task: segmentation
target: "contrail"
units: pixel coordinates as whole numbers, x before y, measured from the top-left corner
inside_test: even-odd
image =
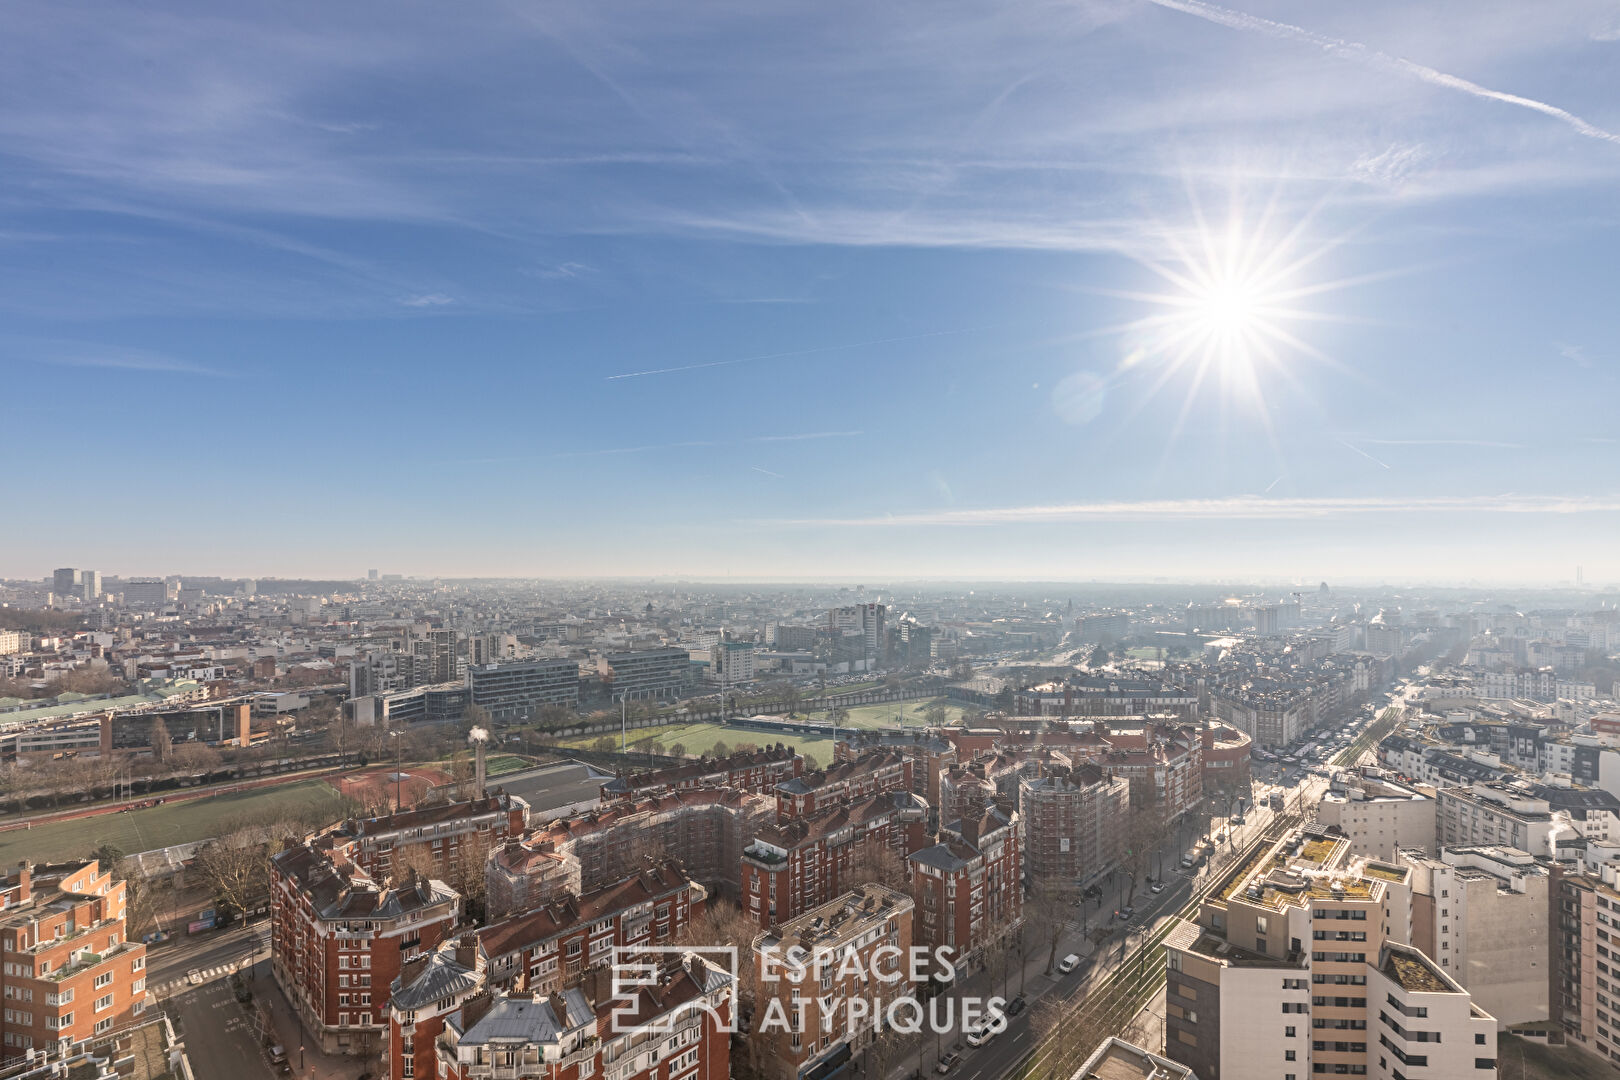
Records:
[[[1152,4],[1198,17],[1229,28],[1257,32],[1271,37],[1304,41],[1334,55],[1371,67],[1395,71],[1434,85],[1459,91],[1479,98],[1497,101],[1542,113],[1564,123],[1583,136],[1620,144],[1620,136],[1556,106],[1530,98],[1491,89],[1418,63],[1371,49],[1362,44],[1328,37],[1300,27],[1229,9],[1201,0],[1146,0]]]
[[[1267,485],[1262,494],[1269,494],[1284,477],[1284,475],[1280,475]]]
[[[826,527],[986,526],[1023,523],[1048,524],[1106,521],[1129,522],[1173,520],[1308,520],[1360,515],[1409,514],[1575,515],[1620,513],[1620,495],[1518,495],[1506,493],[1495,495],[1438,496],[1374,496],[1281,498],[1250,496],[1107,502],[932,511],[912,514],[885,514],[863,518],[781,519],[758,522],[763,525]]]
[[[975,328],[961,328],[836,345],[825,346],[685,365],[615,374],[604,377],[609,381],[656,375],[676,373],[769,360],[802,356],[868,347],[972,332]]]
[[[781,479],[783,475],[756,465],[751,467],[752,470],[777,479]]]
[[[1391,469],[1391,466],[1383,462],[1369,453],[1345,440],[1339,440],[1340,444],[1358,454],[1387,470]]]

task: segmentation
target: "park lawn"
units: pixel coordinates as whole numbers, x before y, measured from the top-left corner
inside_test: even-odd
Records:
[[[532,763],[513,755],[494,755],[486,759],[487,776],[496,777],[523,770],[532,767]]]
[[[902,726],[907,727],[921,726],[925,723],[924,715],[930,707],[937,704],[946,708],[946,725],[960,722],[964,712],[963,707],[949,702],[944,697],[914,701],[906,701],[854,707],[850,708],[847,727],[870,729]],[[818,720],[824,719],[824,713],[817,712],[814,718]]]
[[[269,823],[293,811],[303,813],[313,807],[324,811],[327,819],[335,819],[343,813],[344,799],[326,780],[311,779],[280,785],[186,800],[128,813],[109,813],[43,825],[32,829],[16,829],[0,833],[0,865],[12,865],[25,858],[40,862],[58,861],[87,856],[103,843],[110,843],[129,854],[205,839],[246,822]]]
[[[833,741],[830,737],[793,735],[790,739],[776,733],[734,728],[712,723],[686,723],[639,729],[630,737],[629,748],[636,751],[650,752],[650,742],[661,742],[666,749],[680,742],[688,756],[697,756],[709,753],[718,742],[724,742],[729,749],[740,743],[751,743],[761,746],[781,740],[790,742],[802,752],[809,751],[824,765],[831,762]],[[574,736],[561,741],[560,746],[588,749],[603,735]],[[614,747],[619,747],[619,737],[614,735]]]

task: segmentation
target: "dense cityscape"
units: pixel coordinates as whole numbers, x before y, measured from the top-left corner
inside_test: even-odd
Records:
[[[123,577],[69,568],[0,586],[6,923],[4,1052],[13,1060],[140,1050],[207,1076],[257,1069],[321,1077],[679,1080],[689,1075],[821,1080],[840,1075],[1195,1077],[1278,1075],[1492,1075],[1509,1044],[1620,1062],[1607,996],[1607,912],[1620,909],[1620,594],[1598,590],[1510,591],[1022,585],[807,586],[424,580],[370,571],[354,582]],[[842,970],[884,953],[924,957],[871,984]],[[820,983],[814,996],[773,971],[797,963]],[[647,983],[626,990],[620,969],[642,963]]]

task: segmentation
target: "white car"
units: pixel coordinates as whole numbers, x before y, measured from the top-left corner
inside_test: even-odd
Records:
[[[1077,967],[1080,962],[1080,958],[1078,954],[1069,954],[1062,959],[1058,966],[1058,971],[1062,974],[1067,974],[1073,971]]]
[[[1008,1023],[1006,1015],[998,1011],[992,1011],[987,1019],[978,1029],[968,1034],[966,1041],[972,1047],[979,1047],[1007,1029]]]

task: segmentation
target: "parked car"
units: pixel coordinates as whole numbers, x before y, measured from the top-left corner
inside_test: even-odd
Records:
[[[1057,967],[1061,974],[1067,974],[1073,971],[1079,964],[1081,959],[1078,954],[1070,954],[1064,957]]]
[[[958,1065],[962,1059],[962,1054],[953,1052],[946,1055],[939,1062],[937,1068],[937,1072],[942,1075],[947,1073]]]
[[[979,1047],[1007,1029],[1008,1023],[1006,1015],[999,1012],[992,1012],[984,1023],[967,1037],[968,1044],[973,1047]]]
[[[1166,887],[1163,882],[1155,882],[1151,887],[1151,892],[1155,894],[1162,893]]]
[[[1022,1012],[1026,1007],[1027,1003],[1024,997],[1021,995],[1012,1000],[1008,1005],[1005,1012],[1009,1016],[1015,1016]]]

